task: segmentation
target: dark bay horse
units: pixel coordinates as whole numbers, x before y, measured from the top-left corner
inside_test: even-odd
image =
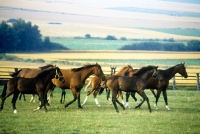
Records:
[[[53,84],[57,87],[61,88],[62,90],[66,89],[70,89],[74,97],[75,98],[71,101],[65,104],[65,107],[67,107],[78,99],[78,107],[81,108],[82,108],[81,104],[80,103],[80,91],[83,87],[85,83],[85,81],[90,75],[94,74],[103,80],[105,79],[105,77],[100,65],[96,63],[97,64],[91,65],[86,65],[82,67],[78,68],[68,69],[61,69],[61,71],[64,77],[65,81],[65,83],[61,83],[61,82],[55,79],[52,80]]]
[[[47,92],[47,88],[46,88],[48,84],[53,78],[57,79],[62,82],[66,82],[65,81],[59,68],[57,67],[50,67],[52,68],[45,69],[41,71],[33,78],[15,77],[11,78],[4,86],[3,91],[1,97],[2,101],[1,104],[0,111],[3,110],[4,103],[6,99],[6,98],[13,94],[14,94],[12,100],[12,104],[14,112],[15,113],[17,113],[16,107],[16,103],[19,93],[28,94],[38,94],[41,100],[41,105],[36,109],[38,110],[42,108],[44,106],[46,112],[47,112],[47,108],[46,107],[44,97],[45,99],[45,95]],[[6,94],[6,92],[8,88],[8,92]]]
[[[178,64],[169,68],[165,70],[163,70],[159,69],[158,72],[158,76],[162,78],[162,80],[155,79],[151,78],[147,81],[146,89],[150,89],[154,95],[154,96],[156,99],[154,106],[157,110],[158,109],[157,105],[159,97],[160,97],[161,92],[163,92],[163,95],[166,106],[166,107],[169,111],[170,109],[168,105],[167,90],[166,90],[169,84],[169,80],[173,77],[174,77],[176,73],[178,73],[185,78],[187,78],[188,77],[185,66],[185,63],[180,63],[182,64]],[[131,92],[131,96],[134,98],[135,98],[135,92]],[[134,71],[130,72],[132,71],[128,72],[131,73],[128,75],[133,75],[133,77],[135,72]],[[130,94],[126,94],[126,100],[128,101],[129,96]],[[155,94],[154,89],[158,90],[157,91],[157,94]]]
[[[43,70],[51,67],[55,67],[53,65],[50,64],[36,68],[24,68],[17,71],[18,72],[10,73],[11,78],[12,77],[17,77],[15,76],[20,77],[29,78],[33,78],[39,73]],[[30,102],[34,100],[35,102],[34,97],[35,95],[33,94],[31,98]],[[49,100],[50,104],[52,100],[52,95],[51,93],[53,92],[50,92],[50,102]],[[21,93],[20,94],[19,99],[21,99],[22,94],[25,100],[25,95]],[[51,85],[48,85],[47,88],[51,87],[52,85],[50,81],[50,83]],[[45,100],[46,102],[48,101],[46,100]]]
[[[116,112],[119,112],[118,108],[116,104],[116,101],[125,111],[125,109],[124,105],[117,100],[117,95],[118,91],[131,92],[136,92],[141,96],[143,97],[143,101],[137,106],[134,108],[139,108],[143,103],[146,99],[148,106],[149,110],[151,113],[151,108],[149,102],[149,100],[144,91],[146,87],[146,82],[149,78],[153,76],[154,77],[156,76],[157,78],[157,67],[155,66],[146,66],[148,67],[143,67],[137,71],[133,77],[123,76],[116,76],[114,75],[108,78],[106,82],[106,86],[112,91],[112,101],[114,106],[116,110]]]
[[[92,84],[92,88],[88,91],[85,99],[83,103],[82,102],[82,106],[87,102],[89,95],[93,92],[94,92],[93,95],[95,100],[96,106],[97,104],[100,108],[100,105],[96,97],[98,93],[102,93],[104,89],[104,87],[103,89],[100,85],[101,83],[101,79],[98,78],[100,77],[96,77],[96,76],[92,78],[90,83]],[[129,65],[122,67],[118,72],[117,74],[113,74],[115,73],[116,66],[115,68],[111,68],[111,75],[107,75],[106,78],[107,80],[110,76],[115,75],[120,76],[124,76],[125,73],[131,71],[133,68]],[[120,90],[118,94],[122,99],[122,103],[124,104],[122,93]]]

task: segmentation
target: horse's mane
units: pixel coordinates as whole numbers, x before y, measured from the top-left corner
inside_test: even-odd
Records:
[[[169,74],[171,74],[174,68],[174,67],[182,65],[183,64],[178,64],[176,65],[171,67],[165,70],[163,70],[163,75],[165,76],[169,76]]]
[[[8,74],[12,77],[13,77],[17,76],[22,69],[21,69],[16,72],[15,72]]]
[[[54,67],[54,65],[48,64],[47,65],[39,67],[37,67],[41,70],[51,67]]]
[[[128,65],[123,67],[117,72],[120,72],[126,68],[131,67],[132,69],[132,66],[130,65]]]
[[[92,64],[88,64],[81,67],[77,68],[74,68],[70,69],[74,72],[81,71],[79,70],[90,68],[98,65],[99,64],[94,64],[90,65]]]
[[[58,67],[53,67],[45,69],[44,69],[39,72],[35,77],[35,78],[38,77],[39,77],[46,74],[47,73],[52,70],[54,70]]]
[[[151,69],[156,68],[155,66],[149,65],[150,66],[139,68],[141,69],[138,69],[134,75],[135,76],[136,75],[140,75],[147,71]]]

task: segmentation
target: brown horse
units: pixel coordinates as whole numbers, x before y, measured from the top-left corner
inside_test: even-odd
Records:
[[[105,77],[100,65],[99,64],[95,64],[93,65],[86,65],[82,67],[78,68],[68,69],[61,69],[61,71],[63,74],[65,81],[65,83],[61,83],[61,82],[55,79],[52,80],[53,84],[58,87],[62,89],[62,90],[66,89],[70,89],[74,97],[74,99],[68,103],[65,104],[65,107],[67,107],[78,99],[78,107],[81,108],[82,108],[81,104],[80,103],[80,91],[83,87],[85,83],[85,81],[90,75],[94,74],[103,80],[105,79]]]
[[[157,67],[153,66],[148,66],[140,69],[134,74],[136,75],[132,77],[122,76],[116,76],[114,75],[108,78],[106,82],[106,86],[112,91],[112,101],[114,106],[116,110],[116,112],[119,112],[118,108],[116,104],[116,101],[125,111],[125,108],[123,104],[118,101],[116,97],[117,97],[118,91],[131,92],[136,92],[141,96],[143,97],[143,101],[137,106],[134,108],[137,108],[141,106],[146,99],[148,106],[150,112],[151,112],[151,108],[149,102],[149,100],[144,91],[146,87],[146,82],[149,78],[153,76],[154,77],[156,76],[157,78]]]
[[[185,78],[187,78],[188,77],[185,66],[184,67],[185,63],[181,63],[181,64],[176,65],[169,68],[165,70],[160,70],[159,68],[158,72],[158,76],[162,78],[162,80],[161,80],[150,78],[147,82],[146,88],[151,90],[154,95],[154,96],[156,99],[154,106],[157,110],[158,109],[157,105],[159,97],[160,97],[160,93],[163,92],[163,95],[166,106],[166,107],[169,111],[170,109],[168,105],[167,90],[166,90],[169,84],[169,80],[173,77],[174,77],[175,74],[178,73]],[[135,97],[135,92],[133,92],[132,91],[131,95],[134,99]],[[128,99],[130,94],[126,94],[126,100],[128,103]],[[130,74],[128,75],[133,75],[134,77],[134,71],[130,72],[129,72]],[[154,89],[158,90],[157,91],[157,95],[155,94]]]
[[[100,105],[96,97],[99,92],[101,94],[103,92],[104,88],[101,89],[100,83],[101,85],[101,79],[97,78],[99,77],[94,77],[92,78],[90,83],[92,83],[92,88],[88,91],[85,99],[83,103],[82,102],[82,106],[86,103],[89,96],[93,91],[94,93],[94,97],[96,105],[98,105],[100,108]],[[121,69],[120,70],[116,75],[115,73],[115,75],[120,76],[124,76],[125,73],[131,71],[133,68],[129,65],[126,66]],[[107,80],[110,76],[114,75],[116,68],[111,68],[111,75],[107,75],[106,78]],[[122,92],[120,90],[118,94],[122,99],[122,103],[124,103],[123,98]]]
[[[42,66],[38,68],[24,68],[17,71],[18,72],[10,73],[11,78],[12,77],[17,77],[15,76],[20,77],[29,78],[33,78],[44,69],[50,68],[55,66],[52,66],[54,65],[49,64],[48,65]],[[53,95],[52,94],[52,90],[50,93],[50,97],[49,102],[51,103]],[[32,94],[32,96],[30,102],[34,100],[35,102],[34,96],[36,95]],[[21,93],[20,94],[19,98],[21,101],[21,96],[23,95],[25,101],[25,95]],[[47,87],[48,88],[52,87],[51,81]],[[47,102],[46,98],[48,97],[45,97],[45,101]]]
[[[45,95],[47,92],[46,88],[48,83],[50,82],[52,78],[55,78],[62,82],[66,82],[65,81],[59,68],[57,67],[50,67],[52,68],[45,69],[41,71],[33,78],[15,77],[11,78],[4,86],[3,91],[1,97],[2,101],[1,104],[0,111],[3,110],[4,103],[7,97],[8,97],[13,94],[14,94],[12,100],[12,104],[14,112],[15,113],[17,113],[16,107],[16,103],[18,96],[20,92],[26,94],[38,94],[41,100],[41,105],[36,109],[38,110],[42,108],[44,106],[46,113],[47,111],[47,109],[44,101]],[[6,93],[7,88],[8,88],[8,92]]]

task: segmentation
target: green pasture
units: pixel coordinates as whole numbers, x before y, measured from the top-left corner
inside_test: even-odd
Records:
[[[12,97],[11,96],[6,100],[3,111],[0,112],[0,133],[11,134],[11,133],[20,134],[38,133],[49,134],[85,134],[83,133],[92,134],[125,134],[129,133],[142,134],[151,133],[174,134],[172,133],[180,134],[199,133],[200,123],[200,92],[198,91],[185,90],[181,88],[178,90],[168,90],[168,96],[169,106],[171,109],[171,111],[166,111],[163,96],[160,97],[158,105],[159,109],[155,110],[153,106],[155,99],[149,90],[145,91],[150,100],[151,107],[152,109],[152,113],[149,113],[146,102],[142,105],[140,109],[134,109],[135,103],[131,98],[129,104],[130,102],[131,109],[121,110],[123,109],[119,106],[120,113],[116,113],[113,106],[106,100],[106,96],[105,92],[97,97],[101,105],[99,108],[95,103],[92,95],[90,95],[88,101],[82,109],[77,109],[77,102],[73,103],[68,107],[64,109],[64,105],[59,103],[61,91],[58,87],[54,91],[54,100],[52,105],[48,108],[49,112],[45,112],[43,108],[39,111],[35,112],[32,110],[38,107],[38,101],[35,103],[29,103],[30,95],[26,95],[27,101],[17,101],[17,107],[18,113],[14,115],[10,101],[11,102]],[[66,98],[66,102],[72,101],[72,96],[71,91],[67,90]],[[82,88],[81,97],[81,101],[82,103],[86,95],[86,93]],[[0,92],[2,92],[2,87],[0,87]],[[135,96],[140,99],[139,95]]]

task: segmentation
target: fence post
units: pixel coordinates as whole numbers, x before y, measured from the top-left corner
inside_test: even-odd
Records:
[[[196,73],[196,77],[197,85],[197,90],[200,90],[200,86],[199,77],[199,73]]]
[[[173,83],[172,81],[173,90],[176,89],[176,80],[175,75],[172,79]]]

